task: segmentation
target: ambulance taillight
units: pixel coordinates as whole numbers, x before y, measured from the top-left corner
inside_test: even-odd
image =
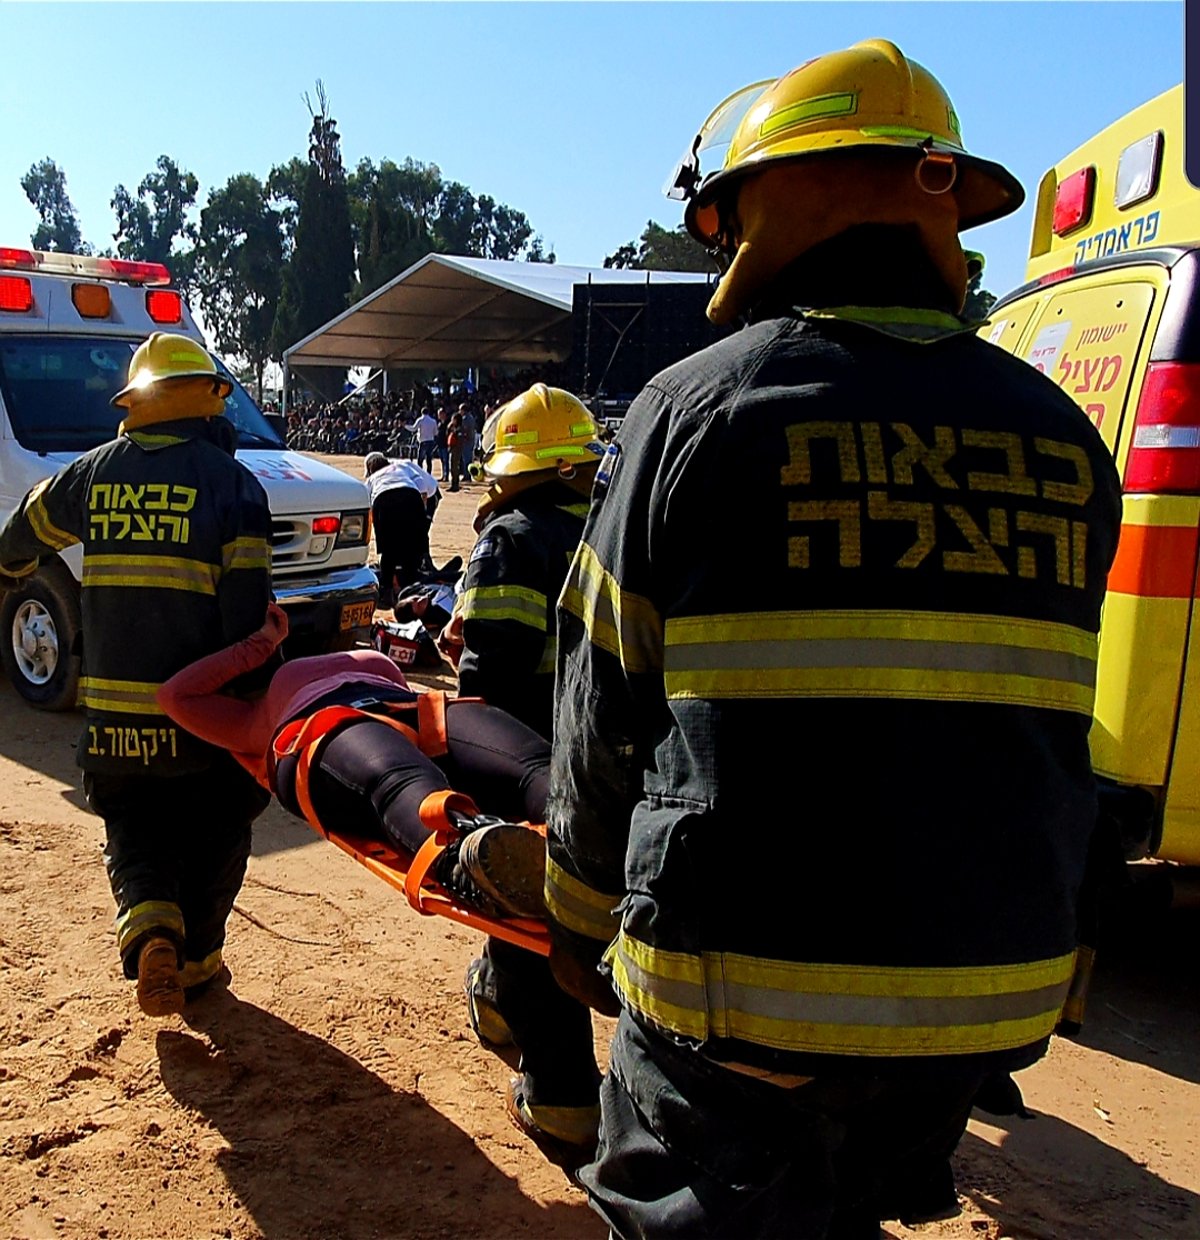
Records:
[[[182,321],[182,301],[179,293],[171,290],[155,290],[146,292],[146,302],[147,312],[152,321],[159,324],[176,324]]]
[[[1089,165],[1066,177],[1059,182],[1054,201],[1052,228],[1055,235],[1062,236],[1084,226],[1090,221],[1094,202],[1096,173],[1095,167]]]
[[[1137,409],[1133,436],[1125,472],[1124,490],[1131,493],[1200,494],[1200,363],[1152,362],[1147,368]]]
[[[26,313],[32,308],[33,302],[32,284],[28,278],[8,275],[0,275],[0,311]]]

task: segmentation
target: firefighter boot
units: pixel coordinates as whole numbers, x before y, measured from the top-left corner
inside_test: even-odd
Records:
[[[511,1047],[515,1041],[512,1029],[498,1007],[486,981],[488,966],[484,957],[477,957],[469,965],[466,973],[464,987],[467,999],[469,1025],[484,1048],[495,1050]]]
[[[178,1014],[183,1010],[185,996],[180,977],[178,957],[174,943],[168,938],[156,936],[148,938],[139,950],[136,989],[138,1005],[145,1014],[156,1017]]]
[[[599,1133],[600,1109],[598,1101],[577,1105],[543,1105],[534,1100],[530,1073],[511,1078],[506,1093],[506,1111],[513,1123],[534,1141],[550,1160],[569,1171],[575,1171],[594,1156]]]

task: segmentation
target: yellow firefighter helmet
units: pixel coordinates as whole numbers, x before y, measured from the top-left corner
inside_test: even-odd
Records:
[[[970,154],[964,148],[957,115],[946,92],[934,76],[887,40],[868,40],[806,62],[774,82],[747,88],[718,106],[702,129],[668,193],[689,198],[684,220],[693,237],[709,246],[723,242],[722,206],[729,187],[746,176],[775,162],[827,156],[840,151],[871,149],[885,156],[899,152],[924,155],[931,165],[952,176],[961,230],[997,219],[1017,209],[1025,197],[1019,182],[1002,166]],[[728,140],[723,166],[705,175],[700,159],[705,147]]]
[[[566,390],[537,383],[495,411],[485,424],[483,431],[484,473],[493,477],[506,477],[543,470],[564,470],[598,463],[603,451],[591,413],[575,396]]]
[[[144,401],[153,401],[158,412],[168,416],[210,416],[223,412],[225,399],[233,389],[232,382],[218,372],[215,362],[203,346],[180,334],[155,332],[138,346],[131,359],[126,386],[111,399],[115,407],[131,409]],[[199,382],[184,383],[185,379]]]

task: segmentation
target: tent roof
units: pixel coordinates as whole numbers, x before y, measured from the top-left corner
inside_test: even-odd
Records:
[[[704,274],[582,267],[553,264],[490,260],[431,254],[284,352],[288,366],[336,366],[367,365],[390,368],[540,363],[565,359],[571,347],[571,314],[575,285],[588,283],[706,282]]]

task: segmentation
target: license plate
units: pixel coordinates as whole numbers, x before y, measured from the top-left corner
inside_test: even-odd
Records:
[[[375,605],[373,601],[346,604],[342,608],[340,618],[340,630],[345,631],[370,624],[374,615]]]

